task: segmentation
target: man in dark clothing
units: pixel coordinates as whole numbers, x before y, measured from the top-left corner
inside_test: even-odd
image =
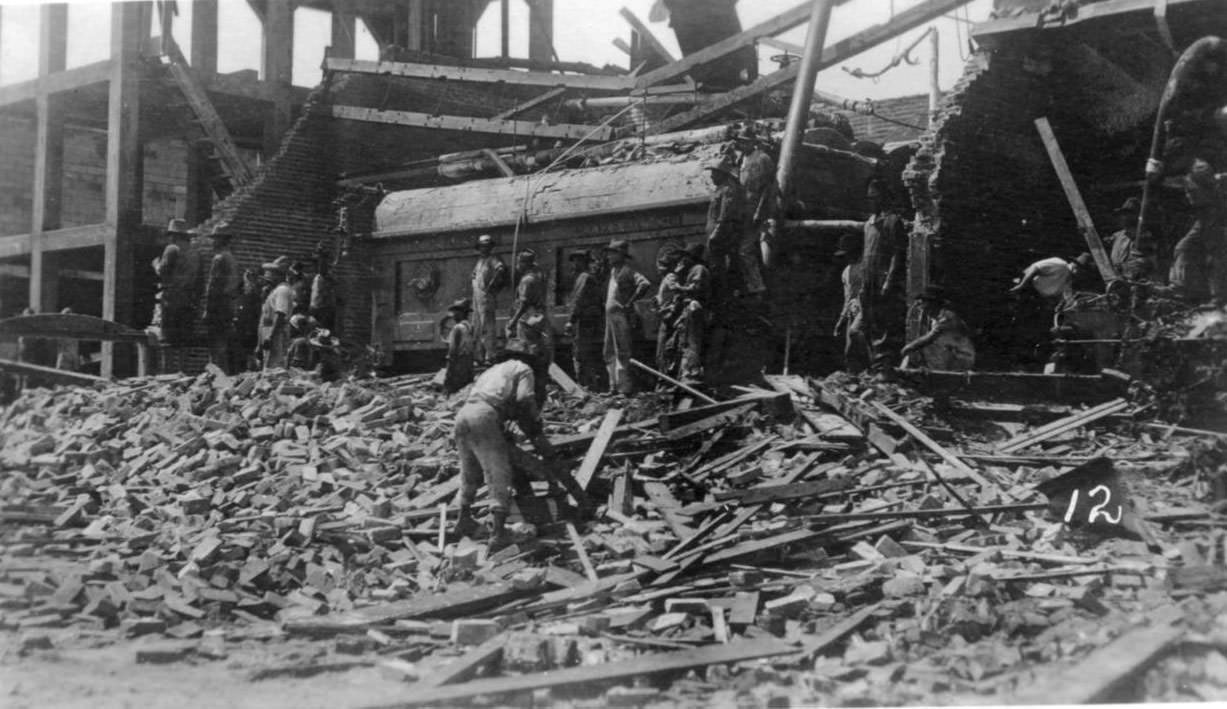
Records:
[[[446,370],[444,382],[444,391],[449,394],[455,393],[473,381],[474,373],[474,334],[469,318],[472,309],[469,299],[465,298],[453,303],[448,310],[451,326],[445,339],[448,344],[446,359]]]
[[[678,272],[677,265],[681,259],[681,249],[675,248],[658,258],[658,265],[663,271],[656,299],[658,326],[655,360],[656,370],[674,377],[678,368],[680,351],[676,337],[680,295],[679,287],[687,274]]]
[[[591,390],[598,391],[606,388],[602,351],[604,331],[603,287],[600,264],[603,259],[595,258],[590,251],[576,251],[568,257],[575,271],[570,317],[566,325],[565,333],[572,341],[573,364],[577,383]]]
[[[745,207],[743,194],[734,168],[723,160],[709,161],[705,166],[716,189],[709,203],[706,227],[706,244],[708,256],[717,280],[723,284],[729,271],[729,256],[741,241]]]
[[[1117,272],[1129,281],[1140,281],[1151,278],[1155,266],[1153,254],[1153,240],[1148,233],[1143,239],[1139,240],[1136,233],[1140,211],[1140,198],[1130,196],[1123,205],[1114,211],[1118,224],[1118,230],[1109,237],[1110,251],[1110,260]]]
[[[184,349],[189,344],[197,310],[200,272],[199,254],[190,242],[193,235],[185,219],[172,219],[168,225],[166,235],[169,241],[161,256],[153,262],[160,281],[159,310],[155,322],[160,328],[163,351],[163,360],[161,369],[163,373],[182,371],[184,364]]]
[[[309,313],[319,323],[320,327],[336,333],[337,317],[337,287],[336,278],[332,271],[333,263],[328,257],[327,250],[321,249],[317,251],[317,272],[310,287]]]
[[[739,180],[743,190],[744,219],[737,251],[737,262],[743,288],[747,294],[756,295],[763,293],[766,289],[761,273],[761,262],[760,237],[766,225],[767,220],[773,216],[776,197],[776,165],[764,148],[762,141],[750,127],[745,127],[737,139],[738,148],[743,152],[740,168]]]
[[[554,348],[554,331],[548,317],[547,302],[547,285],[545,277],[536,261],[536,252],[531,249],[525,249],[518,255],[516,273],[518,278],[515,307],[506,329],[507,340],[519,339],[537,354],[535,374],[536,395],[538,408],[545,405],[550,366],[553,362]]]
[[[253,269],[246,269],[242,275],[242,290],[236,301],[233,324],[236,347],[235,357],[238,362],[237,370],[250,371],[258,368],[258,357],[256,353],[258,344],[258,331],[264,297],[258,275]]]
[[[904,289],[907,237],[904,224],[891,202],[888,187],[884,181],[875,179],[868,185],[867,196],[874,212],[865,223],[862,259],[862,287],[861,302],[866,336],[870,347],[871,370],[880,377],[889,376],[889,371],[896,365],[905,317]]]
[[[219,230],[212,235],[214,253],[205,286],[205,305],[204,320],[208,337],[210,362],[229,374],[234,374],[238,369],[235,353],[237,346],[234,329],[235,305],[242,288],[241,275],[231,249],[232,234]]]
[[[678,285],[679,305],[676,324],[678,345],[681,351],[680,372],[683,381],[699,382],[703,378],[704,346],[709,313],[708,308],[711,292],[710,274],[703,262],[705,247],[701,244],[694,244],[681,252],[677,270],[682,284]]]

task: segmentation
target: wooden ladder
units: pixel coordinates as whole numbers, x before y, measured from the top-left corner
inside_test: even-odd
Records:
[[[213,184],[213,190],[222,198],[252,181],[253,173],[241,155],[222,119],[214,107],[206,91],[190,70],[177,45],[171,42],[165,45],[160,59],[190,107],[195,117],[194,123],[198,126],[203,134],[202,142],[209,144],[214,151],[211,157],[224,179]]]

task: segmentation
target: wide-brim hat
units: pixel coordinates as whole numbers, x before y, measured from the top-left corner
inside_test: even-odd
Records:
[[[173,236],[184,236],[189,237],[197,233],[190,226],[186,219],[178,218],[174,218],[169,221],[165,234]]]
[[[467,298],[462,298],[452,303],[447,309],[449,311],[458,311],[467,313],[472,311],[471,301]]]
[[[483,246],[493,246],[494,242],[493,237],[489,234],[483,234],[478,236],[476,241],[475,246],[479,248]]]
[[[1140,213],[1141,207],[1141,200],[1135,196],[1129,198],[1119,207],[1114,210],[1113,214],[1132,213]]]
[[[332,347],[339,344],[339,340],[331,335],[330,330],[321,328],[314,331],[308,339],[309,344],[316,347]]]
[[[624,240],[613,240],[603,249],[608,252],[619,252],[628,257],[630,256],[630,246],[628,241]]]
[[[845,233],[840,236],[835,253],[836,256],[845,256],[859,250],[863,247],[863,237],[861,234]]]
[[[281,273],[285,273],[290,268],[290,260],[286,255],[276,257],[273,261],[262,264],[261,269],[265,271],[273,271]]]

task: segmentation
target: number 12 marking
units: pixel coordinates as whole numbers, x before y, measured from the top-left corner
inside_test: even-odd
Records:
[[[1123,516],[1123,511],[1121,505],[1117,504],[1115,518],[1103,509],[1111,503],[1111,492],[1105,485],[1098,485],[1089,492],[1087,496],[1093,499],[1097,494],[1102,493],[1103,501],[1093,506],[1088,514],[1088,523],[1093,524],[1101,515],[1109,524],[1119,524]],[[1063,519],[1066,524],[1071,522],[1078,504],[1080,490],[1074,489],[1072,494]]]

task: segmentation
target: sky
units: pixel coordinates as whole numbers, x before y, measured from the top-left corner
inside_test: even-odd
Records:
[[[625,6],[646,23],[655,0],[555,0],[555,48],[561,60],[627,66],[628,57],[613,45],[614,38],[630,39],[630,28],[618,13]],[[877,73],[902,49],[926,31],[926,25],[820,73],[816,88],[848,99],[882,99],[928,92],[930,45],[924,41],[908,56],[915,64],[902,63],[878,79],[857,79],[844,70],[857,69]],[[33,78],[37,70],[37,33],[39,9],[37,0],[4,0],[0,15],[0,85]],[[260,67],[260,24],[245,0],[220,0],[219,71],[224,73]],[[108,51],[110,0],[78,0],[69,3],[69,68],[105,59]],[[973,0],[968,5],[932,23],[939,33],[939,87],[948,91],[960,75],[968,50],[969,27],[988,18],[993,0]],[[293,78],[295,85],[313,86],[320,80],[320,63],[330,35],[329,14],[300,7],[295,13],[295,60]],[[833,10],[827,44],[888,20],[892,14],[916,4],[921,0],[853,0]],[[740,0],[737,8],[744,29],[797,5],[801,0]],[[498,2],[492,2],[477,29],[477,56],[496,56],[500,47]],[[527,56],[527,7],[523,0],[512,0],[511,55]],[[191,18],[190,2],[180,1],[180,15],[175,18],[173,33],[188,56]],[[359,22],[355,50],[359,59],[376,59],[376,42]],[[649,28],[675,56],[680,56],[675,37],[666,22],[648,23]],[[766,73],[777,67],[768,58],[781,52],[777,49],[760,45],[760,71]],[[804,25],[777,38],[800,45],[805,41]]]

